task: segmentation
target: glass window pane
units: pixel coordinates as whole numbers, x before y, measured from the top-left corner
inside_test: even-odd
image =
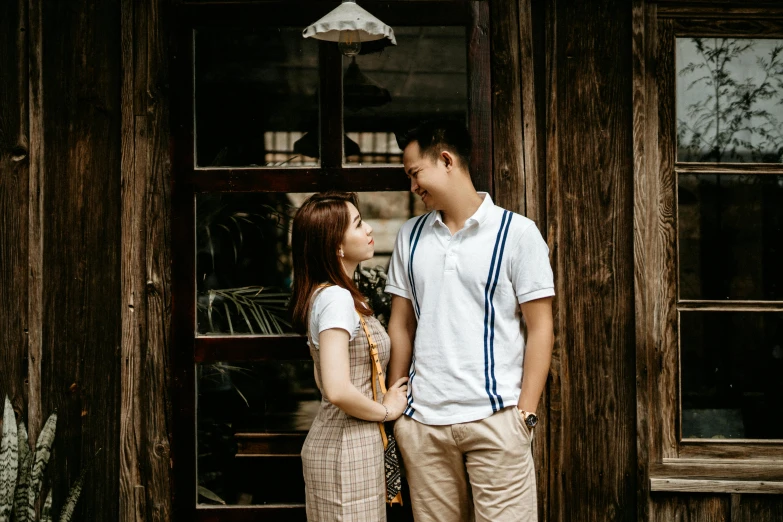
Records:
[[[783,176],[757,175],[679,174],[678,179],[678,214],[680,293],[681,299],[708,299],[783,300],[783,193]]]
[[[315,418],[321,398],[314,378],[313,365],[311,361],[300,361],[243,363],[225,362],[197,365],[197,433],[199,504],[219,504],[218,498],[227,504],[258,504],[274,502],[304,502],[304,488],[301,475],[301,461],[298,456],[305,435]]]
[[[783,76],[783,40],[764,39],[710,38],[678,38],[676,46],[678,160],[706,162],[751,162],[780,163],[783,159]]]
[[[401,153],[394,134],[410,129],[424,119],[447,117],[467,121],[468,102],[467,87],[467,50],[466,31],[464,27],[399,27],[394,29],[398,45],[385,47],[383,51],[344,59],[344,126],[348,140],[345,147],[345,163],[350,164],[401,164]]]
[[[292,269],[290,254],[290,229],[296,209],[311,194],[307,193],[224,193],[224,194],[197,194],[197,308],[198,334],[205,335],[254,334],[259,335],[291,333],[286,306],[291,287]],[[389,296],[375,289],[383,286],[381,279],[387,269],[397,232],[408,218],[425,213],[423,204],[409,192],[368,192],[359,194],[359,208],[364,219],[372,226],[376,256],[362,264],[363,269],[358,277],[362,288],[371,298],[373,309],[383,322],[388,318]]]
[[[783,439],[783,418],[779,413],[783,395],[783,313],[725,312],[681,312],[680,317],[681,340],[682,434],[683,438],[720,438]]]
[[[265,27],[255,30],[231,28],[197,29],[195,39],[195,92],[197,165],[205,167],[216,166],[245,166],[297,167],[319,165],[318,46],[314,40],[302,38],[301,28],[275,28]]]

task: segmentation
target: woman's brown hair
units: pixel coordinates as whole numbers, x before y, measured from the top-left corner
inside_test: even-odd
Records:
[[[294,218],[292,233],[293,289],[289,307],[291,311],[294,329],[300,333],[306,333],[310,300],[317,287],[323,283],[336,285],[346,289],[352,294],[356,310],[365,315],[371,315],[372,311],[339,260],[337,253],[350,222],[350,214],[347,204],[351,203],[358,208],[358,202],[356,193],[327,192],[315,194],[307,199],[298,210]]]

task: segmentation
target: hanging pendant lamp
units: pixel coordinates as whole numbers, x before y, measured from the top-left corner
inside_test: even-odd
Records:
[[[356,4],[355,0],[343,0],[339,6],[317,21],[303,30],[303,38],[313,37],[320,40],[338,42],[339,49],[346,56],[354,56],[360,52],[362,42],[376,41],[385,38],[389,39],[392,44],[397,45],[393,29]]]

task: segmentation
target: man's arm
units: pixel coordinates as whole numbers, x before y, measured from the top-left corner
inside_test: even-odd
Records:
[[[546,382],[549,371],[554,340],[552,309],[552,297],[523,302],[520,307],[527,326],[527,334],[521,395],[517,406],[520,410],[535,412]]]
[[[388,332],[391,342],[391,355],[387,370],[387,383],[393,383],[403,377],[407,377],[410,368],[413,344],[416,330],[417,322],[412,304],[409,299],[395,295],[392,296],[391,313],[388,328]]]

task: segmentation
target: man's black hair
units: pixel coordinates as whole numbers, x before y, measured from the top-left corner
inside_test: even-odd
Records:
[[[472,141],[469,133],[464,123],[456,120],[438,120],[426,121],[406,132],[398,138],[398,145],[403,151],[407,145],[414,141],[419,144],[421,154],[433,157],[437,155],[440,149],[446,149],[459,158],[463,168],[467,170],[470,164]]]

